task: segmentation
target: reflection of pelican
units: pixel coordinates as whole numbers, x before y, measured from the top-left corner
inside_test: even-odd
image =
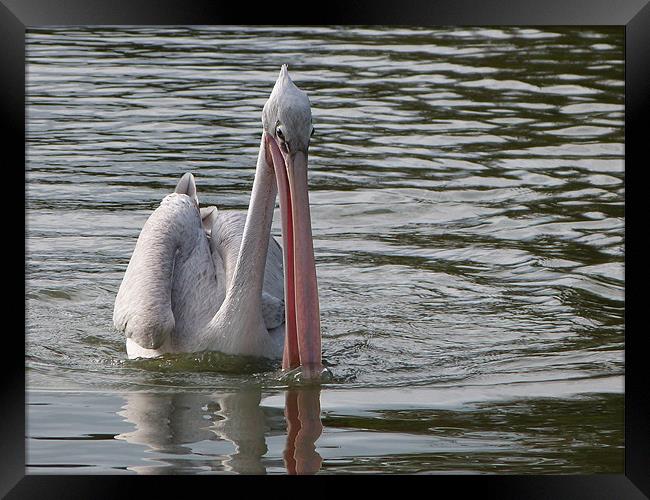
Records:
[[[122,410],[119,414],[136,427],[133,431],[118,435],[116,439],[124,440],[131,444],[147,446],[156,455],[150,459],[158,465],[131,466],[130,469],[142,474],[165,474],[169,472],[189,472],[196,468],[205,467],[212,469],[213,460],[192,462],[181,458],[192,452],[190,445],[197,442],[214,439],[214,434],[210,429],[212,422],[204,417],[212,415],[219,409],[218,398],[204,394],[185,394],[181,393],[167,394],[133,392],[124,395],[125,403]],[[227,457],[227,448],[222,455]],[[165,458],[156,458],[162,454]]]
[[[209,394],[186,394],[130,393],[125,396],[125,404],[119,414],[135,426],[134,430],[115,437],[131,444],[147,446],[152,454],[146,453],[147,460],[159,465],[133,466],[128,468],[142,474],[187,473],[205,471],[229,471],[245,474],[266,474],[264,461],[280,455],[280,450],[272,450],[269,458],[266,437],[287,434],[286,447],[282,453],[288,473],[315,473],[320,469],[321,459],[313,446],[323,430],[320,420],[320,389],[293,389],[287,393],[285,410],[286,426],[279,409],[260,406],[261,391],[255,387],[234,393],[221,395]],[[200,452],[194,451],[198,445]]]
[[[320,388],[306,388],[301,390],[291,389],[286,392],[285,413],[287,421],[287,442],[284,454],[285,465],[289,474],[313,474],[320,470],[322,458],[315,449],[315,442],[320,437],[323,428],[320,416]]]
[[[253,390],[228,395],[221,398],[220,403],[221,408],[218,413],[222,420],[217,421],[211,429],[216,434],[221,438],[232,442],[236,451],[222,463],[227,470],[247,474],[266,474],[266,469],[262,462],[262,456],[268,452],[265,439],[266,423],[264,413],[260,407],[261,394],[259,390]]]
[[[117,329],[125,332],[128,357],[155,357],[167,352],[194,352],[212,350],[231,354],[278,358],[283,357],[283,369],[292,369],[300,365],[321,369],[321,345],[318,295],[311,229],[307,179],[308,147],[313,130],[309,99],[290,79],[287,69],[284,65],[262,113],[263,132],[248,213],[245,218],[239,214],[216,211],[215,206],[199,210],[194,179],[188,172],[179,182],[175,192],[166,197],[146,222],[139,237],[115,302],[114,322]],[[283,251],[273,239],[269,242],[276,195],[279,191]]]

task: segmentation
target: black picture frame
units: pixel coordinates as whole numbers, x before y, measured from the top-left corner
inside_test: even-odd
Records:
[[[625,416],[625,473],[620,475],[514,476],[447,476],[409,477],[409,481],[432,480],[435,484],[414,485],[432,494],[450,487],[456,496],[470,493],[481,497],[542,499],[648,498],[650,494],[650,414],[645,399],[643,329],[632,325],[642,309],[643,292],[632,292],[641,286],[646,273],[634,273],[630,266],[641,243],[643,227],[633,221],[646,215],[647,209],[633,206],[644,202],[643,183],[629,179],[639,179],[646,164],[644,147],[650,137],[647,125],[650,115],[650,0],[450,0],[375,2],[329,1],[325,4],[276,2],[224,2],[216,0],[0,0],[0,98],[3,128],[4,200],[12,227],[5,226],[5,262],[14,274],[6,283],[5,318],[11,317],[18,323],[25,320],[25,303],[19,295],[20,283],[25,290],[25,271],[17,264],[21,258],[25,263],[25,245],[11,244],[21,232],[26,237],[25,219],[8,213],[25,207],[25,36],[27,28],[48,25],[168,25],[248,24],[310,25],[319,24],[462,25],[525,25],[620,26],[625,28]],[[25,476],[25,383],[24,338],[17,333],[18,327],[5,325],[3,346],[9,346],[0,362],[2,414],[0,429],[0,495],[9,498],[109,498],[131,496],[144,483],[149,494],[165,491],[175,478],[167,477],[137,479],[119,476]],[[218,482],[218,487],[251,488],[247,478],[233,478]],[[381,489],[389,477],[373,477],[372,484]],[[323,488],[321,494],[336,495],[336,489]],[[323,476],[303,480],[323,481]],[[192,478],[192,481],[212,481],[208,479]]]

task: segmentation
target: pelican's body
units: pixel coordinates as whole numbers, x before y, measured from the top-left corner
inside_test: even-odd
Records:
[[[194,178],[190,172],[184,175],[173,193],[165,197],[143,227],[116,298],[113,318],[116,328],[125,333],[128,357],[155,357],[168,352],[218,351],[229,354],[246,355],[276,359],[283,357],[283,368],[294,368],[299,365],[320,366],[320,333],[318,300],[307,189],[307,150],[312,129],[309,99],[290,80],[285,65],[264,109],[262,119],[264,127],[248,213],[217,211],[215,207],[200,208]],[[283,232],[283,249],[270,235],[275,202],[279,190]]]
[[[125,333],[131,320],[131,336],[126,339],[127,354],[130,358],[159,356],[165,353],[180,352],[218,351],[231,354],[243,354],[273,358],[281,358],[284,342],[284,319],[282,250],[274,238],[270,237],[264,272],[263,289],[259,306],[262,323],[266,331],[259,335],[237,335],[255,319],[237,314],[229,325],[231,332],[210,323],[224,302],[228,283],[232,280],[239,252],[247,213],[232,211],[218,211],[213,207],[199,211],[195,198],[186,193],[174,192],[166,197],[144,225],[117,296],[114,313],[115,326]],[[147,332],[159,331],[164,338],[162,344],[155,348],[147,348],[137,335],[138,328]],[[178,185],[182,190],[185,179],[194,186],[192,174],[186,174]],[[167,251],[154,251],[165,247],[165,239],[174,240]],[[246,315],[254,315],[255,311],[252,303],[246,310]],[[142,286],[150,286],[150,293],[142,293]],[[163,280],[167,272],[171,276],[171,280]]]

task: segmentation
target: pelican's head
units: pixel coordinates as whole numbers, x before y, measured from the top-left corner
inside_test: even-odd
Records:
[[[308,96],[295,85],[289,75],[287,66],[283,65],[272,92],[263,109],[262,120],[264,132],[274,138],[277,144],[284,155],[292,155],[298,152],[307,153],[311,137],[314,130],[312,123],[311,107]]]
[[[307,375],[319,375],[321,368],[321,343],[319,305],[312,237],[308,189],[308,148],[313,131],[310,102],[306,94],[293,83],[288,73],[287,66],[283,65],[272,92],[262,112],[266,164],[274,170],[278,188],[282,221],[285,284],[285,344],[282,369],[288,370],[301,366]]]

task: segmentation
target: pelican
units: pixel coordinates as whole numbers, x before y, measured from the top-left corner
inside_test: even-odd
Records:
[[[317,373],[322,368],[319,302],[313,247],[308,191],[308,149],[313,130],[309,97],[295,85],[284,64],[262,113],[263,130],[249,207],[246,214],[218,210],[213,206],[200,208],[194,176],[189,172],[182,176],[174,192],[166,196],[144,224],[116,297],[113,318],[115,327],[125,334],[128,358],[156,357],[166,353],[216,351],[228,354],[281,359],[284,371],[302,367],[309,373]],[[270,233],[276,197],[279,193],[282,236],[282,248]]]

